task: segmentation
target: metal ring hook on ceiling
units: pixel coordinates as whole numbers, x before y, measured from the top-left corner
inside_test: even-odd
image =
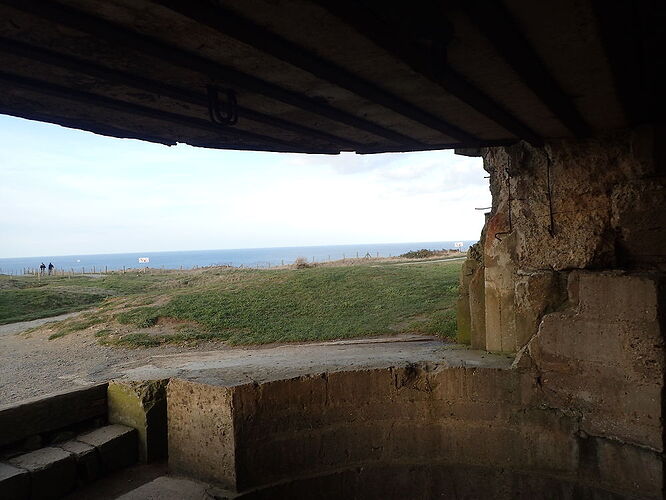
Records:
[[[238,120],[238,108],[236,94],[232,89],[221,90],[214,86],[210,85],[207,88],[209,114],[212,122],[219,125],[228,126],[232,126],[236,124]],[[224,93],[226,96],[226,101],[223,103],[220,102],[219,93]]]

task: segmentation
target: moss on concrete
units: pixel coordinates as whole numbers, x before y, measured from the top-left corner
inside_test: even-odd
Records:
[[[166,432],[167,426],[166,403],[166,386],[168,380],[157,380],[136,382],[132,381],[116,381],[109,384],[108,392],[109,422],[126,425],[137,429],[139,437],[139,457],[142,462],[151,462],[166,457],[167,451]]]

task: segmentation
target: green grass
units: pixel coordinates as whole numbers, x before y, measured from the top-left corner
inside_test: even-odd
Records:
[[[82,276],[68,277],[49,277],[39,280],[35,277],[27,276],[16,277],[0,276],[0,324],[4,324],[49,317],[85,309],[101,304],[107,297],[118,295],[123,296],[143,293],[152,290],[173,289],[185,286],[180,279],[174,279],[171,274],[118,274],[105,275],[99,279]]]
[[[279,342],[312,341],[409,332],[455,337],[455,306],[461,261],[408,265],[383,265],[325,266],[307,269],[253,270],[224,269],[145,275],[113,275],[93,280],[75,279],[66,282],[68,291],[93,287],[100,295],[89,294],[89,304],[102,301],[105,293],[115,295],[117,300],[105,302],[97,314],[74,318],[55,327],[54,338],[94,326],[105,327],[95,334],[101,343],[136,347],[217,339],[232,344],[261,344]],[[10,290],[14,293],[30,291],[45,297],[58,296],[58,282],[34,289]],[[5,317],[16,317],[32,313],[24,308],[22,312],[8,311]],[[172,328],[160,329],[166,321]],[[72,303],[70,307],[80,307],[84,303]],[[8,290],[0,289],[0,297]]]
[[[213,332],[215,336],[232,344],[253,344],[332,339],[402,332],[418,331],[445,336],[455,336],[455,320],[453,306],[457,293],[459,265],[452,263],[405,266],[379,266],[325,267],[299,270],[257,271],[243,271],[243,281],[214,281],[192,291],[176,293],[166,305],[156,307],[146,306],[118,314],[116,318],[119,322],[141,328],[152,326],[162,317],[198,323],[205,332]]]
[[[109,331],[104,331],[103,335],[95,335],[100,338],[103,345],[130,347],[152,347],[164,344],[186,344],[199,341],[220,340],[224,340],[224,336],[213,332],[193,331],[162,335],[152,335],[140,332],[125,334],[115,338],[112,338]]]
[[[40,287],[10,290],[0,290],[0,324],[31,320],[48,317],[84,309],[98,303],[109,295],[103,293],[82,291],[60,290],[56,288],[44,288]]]

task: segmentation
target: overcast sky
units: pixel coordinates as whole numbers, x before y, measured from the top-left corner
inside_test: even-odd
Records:
[[[343,154],[336,156],[244,152],[209,150],[182,145],[170,147],[133,140],[113,139],[85,132],[0,115],[0,257],[11,257],[76,254],[342,244],[470,240],[478,239],[483,222],[483,213],[473,208],[490,206],[489,186],[479,159],[456,156],[450,151],[372,155]]]

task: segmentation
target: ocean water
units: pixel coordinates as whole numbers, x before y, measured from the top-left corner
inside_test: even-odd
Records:
[[[42,261],[47,265],[51,262],[58,269],[69,271],[82,272],[121,270],[125,268],[138,268],[143,267],[173,269],[190,269],[198,267],[225,265],[237,267],[258,267],[263,268],[292,263],[299,257],[305,257],[308,261],[321,262],[346,258],[363,257],[367,255],[383,257],[397,256],[406,252],[424,248],[433,250],[454,248],[454,241],[442,241],[438,242],[409,242],[405,243],[286,247],[212,250],[153,252],[56,256],[46,256],[23,258],[0,258],[0,274],[22,274],[24,269],[37,269]],[[463,241],[462,251],[466,251],[475,241]],[[139,258],[149,258],[149,263],[139,263]]]

